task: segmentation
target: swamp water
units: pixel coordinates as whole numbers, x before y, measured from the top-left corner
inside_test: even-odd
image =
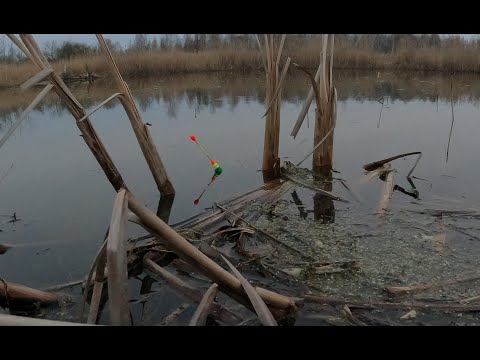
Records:
[[[331,191],[347,199],[348,203],[332,201],[300,186],[293,187],[255,224],[317,262],[358,261],[356,271],[328,272],[301,256],[276,254],[275,270],[299,283],[298,290],[356,298],[382,300],[384,286],[405,286],[424,282],[435,283],[476,271],[480,252],[480,226],[478,220],[480,193],[477,185],[480,171],[476,157],[480,150],[477,139],[480,129],[480,78],[462,75],[453,77],[453,95],[450,91],[451,78],[436,75],[342,72],[335,71],[334,82],[338,92],[337,123],[334,135],[334,168]],[[84,278],[102,242],[110,219],[115,193],[81,138],[70,114],[53,93],[36,108],[2,148],[0,155],[0,241],[15,246],[0,257],[0,274],[3,279],[36,288],[40,288]],[[264,132],[264,78],[214,74],[179,77],[168,79],[128,80],[143,120],[151,124],[150,131],[177,192],[167,220],[173,224],[200,213],[222,200],[248,191],[263,184],[261,168]],[[115,100],[91,116],[91,121],[129,187],[152,211],[157,212],[160,197],[125,113]],[[302,74],[288,77],[282,96],[280,155],[282,161],[299,162],[313,147],[313,105],[296,139],[289,136],[308,90],[307,80]],[[419,195],[417,200],[406,175],[416,160],[414,156],[393,161],[396,188],[385,216],[375,214],[385,184],[377,177],[367,182],[362,166],[367,163],[410,151],[422,151],[422,156],[411,179]],[[157,293],[147,302],[134,302],[131,307],[134,324],[156,324],[185,302],[166,286],[150,284]],[[25,93],[18,90],[3,90],[0,94],[0,137],[5,133],[14,119],[35,96],[39,88]],[[101,80],[91,84],[72,84],[71,90],[88,111],[114,92],[114,84]],[[424,301],[452,301],[479,295],[480,285],[471,282],[413,296]],[[208,160],[188,137],[192,133],[225,171],[205,191],[198,203],[193,204],[211,180],[213,170]],[[297,325],[334,323],[335,316],[322,316],[307,306],[297,315]],[[471,324],[478,320],[474,314],[458,318],[456,314],[434,320],[420,313],[417,320],[442,323]],[[136,301],[146,283],[133,278],[130,282],[131,299]],[[51,317],[72,320],[77,319],[79,308],[75,305]],[[185,324],[196,309],[187,302],[176,321]],[[432,216],[432,208],[454,211],[444,216]],[[272,280],[272,288],[284,293],[289,287]],[[132,223],[128,228],[131,237],[144,233]],[[397,321],[406,311],[387,315]],[[108,323],[108,317],[102,315],[99,323]],[[310,168],[310,157],[301,166]],[[80,289],[72,289],[71,294],[80,294]],[[11,221],[14,212],[20,221]],[[297,295],[292,284],[290,295]],[[458,210],[471,212],[460,216]],[[453,98],[453,127],[451,94]]]

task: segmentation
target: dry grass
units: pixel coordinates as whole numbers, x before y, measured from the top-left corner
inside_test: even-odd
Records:
[[[172,74],[226,71],[249,73],[263,70],[258,50],[224,48],[222,49],[202,51],[198,53],[178,51],[167,52],[149,51],[134,53],[116,54],[115,59],[124,77],[137,77],[160,76]],[[453,47],[436,49],[432,48],[418,49],[401,49],[393,53],[385,54],[368,49],[355,49],[341,46],[336,47],[334,68],[350,69],[416,70],[452,72],[480,72],[480,52],[473,48]],[[61,72],[66,68],[69,72],[78,73],[86,73],[86,68],[100,75],[105,75],[109,73],[105,60],[100,54],[91,56],[56,62],[52,64],[56,70]],[[287,38],[284,56],[290,56],[292,61],[307,67],[317,68],[320,50],[318,41],[312,41],[300,46],[289,43]],[[18,85],[34,74],[36,70],[30,62],[16,64],[0,64],[0,87]]]

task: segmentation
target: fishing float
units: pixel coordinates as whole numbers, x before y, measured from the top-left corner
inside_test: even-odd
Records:
[[[207,157],[210,161],[210,162],[214,169],[215,173],[215,174],[220,175],[223,171],[223,170],[216,161],[211,158],[207,153],[199,142],[194,134],[190,134],[190,139],[198,145],[198,146]]]

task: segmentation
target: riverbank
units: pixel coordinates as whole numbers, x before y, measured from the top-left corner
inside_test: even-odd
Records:
[[[194,73],[203,73],[229,71],[245,74],[263,71],[260,55],[257,49],[245,49],[225,48],[208,50],[197,52],[148,50],[139,52],[118,53],[114,55],[120,70],[125,77],[144,77]],[[480,73],[480,52],[474,48],[459,47],[412,49],[401,49],[392,53],[382,53],[368,49],[355,49],[347,47],[336,47],[334,69],[349,69],[387,71],[428,71],[448,73]],[[66,70],[71,73],[84,73],[88,71],[104,77],[109,77],[109,71],[104,57],[100,55],[88,55],[90,56],[52,62],[53,67],[60,73]],[[27,61],[23,63],[0,64],[0,87],[18,85],[34,74],[37,70],[34,65]],[[284,56],[290,56],[294,62],[313,69],[317,67],[320,53],[319,44],[314,43],[296,48],[286,48]]]

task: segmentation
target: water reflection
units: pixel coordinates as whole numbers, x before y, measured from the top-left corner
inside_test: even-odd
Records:
[[[200,200],[204,194],[208,189],[210,186],[221,174],[214,172],[208,183],[204,188],[200,194],[194,201],[194,205],[198,205],[200,201]]]
[[[129,85],[141,111],[144,112],[154,105],[163,102],[167,105],[167,115],[176,120],[179,108],[186,105],[195,117],[205,111],[212,115],[226,104],[229,111],[234,112],[242,99],[246,103],[254,102],[264,104],[265,92],[263,79],[252,76],[240,77],[229,77],[216,74],[211,76],[199,75],[180,76],[173,79],[128,79]],[[468,75],[457,75],[452,78],[446,76],[414,74],[404,74],[400,77],[392,73],[384,73],[379,81],[373,72],[336,71],[334,75],[334,82],[337,89],[339,101],[354,100],[361,102],[370,101],[379,101],[381,105],[378,128],[379,127],[383,109],[398,102],[420,101],[436,103],[438,112],[438,102],[448,103],[452,100],[455,105],[466,102],[473,103],[477,108],[480,102],[480,82]],[[93,107],[111,94],[114,84],[105,78],[95,82],[75,83],[69,85],[72,91],[85,108]],[[31,102],[39,89],[32,88],[24,92],[10,89],[0,91],[0,120],[11,121],[14,113]],[[282,100],[286,103],[299,103],[305,99],[305,80],[300,75],[288,75],[289,84],[282,93]],[[56,95],[52,94],[36,107],[37,111],[42,112],[55,106],[55,112],[59,117],[69,112]],[[105,109],[115,108],[115,102],[104,105]],[[452,94],[452,85],[455,89],[455,94]]]
[[[157,211],[157,216],[166,223],[169,224],[169,220],[171,212],[175,197],[175,193],[171,195],[161,195],[158,206]]]
[[[329,197],[317,192],[313,197],[314,215],[314,219],[320,221],[325,224],[335,222],[335,206],[332,198]],[[331,165],[327,166],[317,167],[313,169],[314,178],[317,183],[323,183],[324,185],[323,190],[327,191],[332,192],[333,188],[332,169]]]

